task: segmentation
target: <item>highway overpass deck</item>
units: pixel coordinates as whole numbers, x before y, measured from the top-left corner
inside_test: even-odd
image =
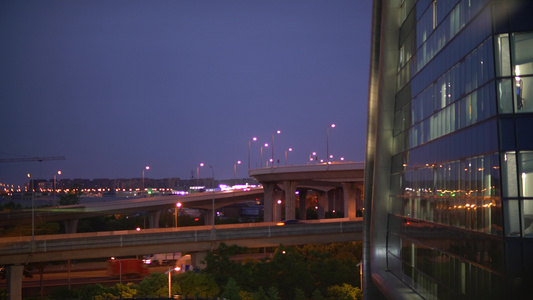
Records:
[[[276,246],[280,244],[289,245],[336,242],[357,241],[362,239],[362,218],[350,219],[343,218],[311,221],[301,224],[279,226],[274,223],[253,223],[226,225],[201,226],[178,228],[147,229],[139,231],[134,230],[36,236],[33,242],[30,236],[0,239],[0,265],[14,265],[41,262],[60,261],[117,256],[125,256],[175,252],[199,252],[211,250],[217,247],[218,243],[234,244],[240,246],[253,248]]]
[[[253,188],[245,190],[236,190],[208,192],[194,194],[151,197],[135,198],[118,200],[102,198],[95,198],[94,202],[83,204],[54,207],[40,208],[34,210],[36,222],[45,222],[62,221],[72,219],[86,218],[110,214],[128,214],[165,209],[175,208],[176,202],[181,202],[183,208],[194,208],[208,210],[212,209],[213,197],[215,200],[215,209],[225,206],[250,200],[254,200],[258,198],[262,198],[264,193],[262,188]],[[0,226],[12,225],[24,223],[29,224],[31,220],[32,213],[30,209],[0,212]]]

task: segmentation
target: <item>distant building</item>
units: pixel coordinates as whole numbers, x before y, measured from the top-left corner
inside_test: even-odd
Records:
[[[533,275],[533,1],[511,0],[374,0],[372,28],[367,149],[365,174],[364,251],[364,294],[366,299],[519,299],[532,297]]]

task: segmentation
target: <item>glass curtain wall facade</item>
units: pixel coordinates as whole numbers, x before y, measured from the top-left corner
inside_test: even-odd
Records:
[[[515,0],[374,0],[369,106],[369,119],[365,183],[365,199],[365,298],[424,299],[500,299],[504,297],[533,297],[533,112],[533,1]]]

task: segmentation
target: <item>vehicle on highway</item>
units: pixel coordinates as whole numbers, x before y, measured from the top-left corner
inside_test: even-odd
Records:
[[[291,225],[298,224],[305,224],[305,222],[301,220],[294,219],[290,219],[282,222],[277,223],[276,225],[279,226]]]
[[[152,254],[144,256],[142,261],[146,264],[149,265],[167,265],[177,260],[181,257],[181,253],[165,253],[161,254]]]
[[[125,276],[138,277],[145,276],[149,274],[149,270],[148,270],[146,265],[139,259],[130,258],[122,259],[117,259],[113,258],[108,260],[107,261],[107,269],[109,276],[114,277],[120,277]]]

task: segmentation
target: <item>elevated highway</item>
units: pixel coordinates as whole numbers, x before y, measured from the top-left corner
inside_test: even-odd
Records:
[[[299,210],[300,216],[305,216],[306,208],[306,192],[310,189],[315,190],[319,196],[317,203],[319,219],[325,219],[325,211],[339,211],[344,213],[344,217],[353,218],[357,217],[357,210],[362,210],[363,202],[364,162],[337,162],[333,163],[270,167],[250,170],[249,175],[261,183],[264,189],[264,217],[265,221],[281,220],[281,207],[276,200],[284,198],[285,219],[294,219],[296,214],[296,200],[295,192],[299,190]],[[337,197],[340,201],[335,201]]]
[[[36,236],[33,242],[29,237],[0,238],[0,265],[10,264],[20,264],[81,259],[151,254],[155,253],[208,251],[216,248],[217,244],[222,242],[251,248],[276,246],[280,244],[290,245],[352,241],[361,240],[361,218],[356,219],[335,219],[308,221],[308,223],[279,226],[274,223],[254,223],[223,225],[209,226],[201,226],[178,228],[147,229],[139,231],[133,230]]]
[[[30,237],[0,238],[0,265],[7,265],[7,284],[11,299],[21,299],[23,265],[30,263],[60,261],[117,256],[125,256],[175,252],[192,252],[192,265],[200,266],[206,251],[215,249],[219,243],[224,243],[246,247],[270,247],[282,244],[289,245],[353,241],[362,241],[362,219],[338,219],[318,220],[310,223],[278,226],[274,223],[257,223],[177,228],[173,228],[104,232],[35,236],[34,240]]]
[[[74,233],[76,224],[78,219],[113,214],[132,214],[142,212],[147,212],[150,218],[149,223],[149,228],[157,228],[159,216],[161,210],[175,208],[177,202],[182,203],[182,208],[192,208],[203,209],[208,211],[212,209],[213,199],[215,204],[215,209],[229,205],[249,200],[262,199],[264,193],[262,188],[252,188],[245,190],[237,190],[206,192],[181,196],[177,195],[153,197],[135,198],[119,200],[115,200],[103,198],[94,198],[98,201],[84,204],[42,208],[35,209],[35,221],[41,222],[68,221],[66,222],[69,233]],[[32,214],[31,209],[0,212],[0,226],[13,225],[24,223],[28,224],[31,223]]]

